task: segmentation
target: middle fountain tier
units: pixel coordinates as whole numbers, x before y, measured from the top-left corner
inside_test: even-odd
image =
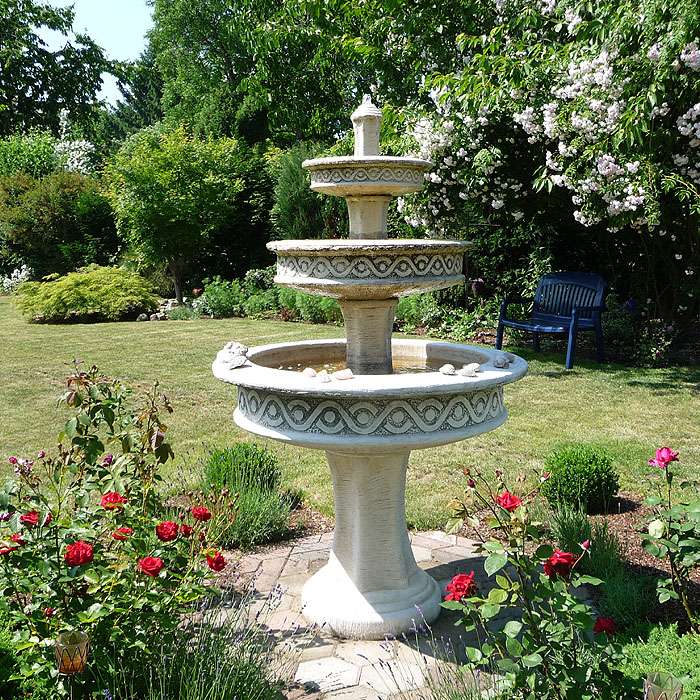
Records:
[[[302,600],[305,617],[343,637],[372,640],[400,634],[438,617],[442,592],[434,579],[417,566],[410,546],[405,519],[406,470],[411,450],[448,444],[497,428],[507,419],[502,386],[525,375],[527,362],[509,353],[467,345],[392,338],[394,315],[399,296],[449,287],[463,282],[463,259],[469,244],[461,241],[386,239],[386,211],[392,196],[419,190],[431,164],[419,159],[378,156],[381,113],[367,98],[352,116],[355,132],[355,156],[309,160],[302,165],[311,172],[311,189],[346,198],[350,217],[350,240],[288,240],[269,244],[278,257],[276,284],[338,299],[345,321],[346,339],[276,344],[249,349],[232,341],[217,356],[212,368],[217,378],[238,386],[238,405],[233,418],[241,428],[261,436],[326,452],[333,480],[336,525],[330,561],[304,585]]]

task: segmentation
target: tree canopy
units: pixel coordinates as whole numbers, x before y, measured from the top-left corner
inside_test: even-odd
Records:
[[[56,133],[59,127],[59,116],[62,110],[67,109],[74,123],[87,122],[102,82],[101,75],[112,67],[102,51],[87,35],[77,34],[70,38],[74,16],[72,8],[55,8],[38,0],[0,0],[0,136],[34,127],[47,128]],[[42,29],[53,30],[66,36],[64,46],[52,52],[38,32]]]

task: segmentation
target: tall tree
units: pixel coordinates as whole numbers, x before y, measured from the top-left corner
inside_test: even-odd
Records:
[[[78,124],[88,119],[102,83],[101,74],[110,70],[110,64],[103,52],[88,36],[79,33],[69,40],[74,18],[73,8],[54,8],[39,0],[0,0],[0,136],[34,127],[48,128],[57,133],[60,111],[67,108],[73,122]],[[66,36],[64,46],[52,52],[38,32],[43,29],[56,31]]]

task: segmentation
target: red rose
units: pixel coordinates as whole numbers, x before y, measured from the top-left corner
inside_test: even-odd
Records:
[[[20,533],[13,533],[10,538],[11,540],[19,546],[26,544],[25,540],[22,537]]]
[[[522,500],[517,496],[514,495],[507,491],[505,491],[499,495],[496,500],[497,504],[505,510],[509,512],[513,512],[522,504]]]
[[[187,524],[184,523],[180,525],[180,533],[185,537],[190,537],[194,530],[195,529],[191,526]]]
[[[55,609],[51,607],[46,607],[43,611],[45,618],[49,618],[53,617],[55,613]]]
[[[20,523],[29,527],[36,527],[39,522],[39,515],[37,511],[33,510],[20,516],[19,521]]]
[[[107,510],[112,510],[122,508],[126,504],[128,499],[117,492],[107,492],[102,497],[100,505]]]
[[[151,556],[140,559],[138,565],[141,571],[145,574],[152,577],[157,577],[164,565],[162,559],[155,557],[149,557]]]
[[[178,525],[172,521],[164,521],[157,525],[155,529],[158,538],[164,542],[169,542],[174,540],[177,538],[178,530]]]
[[[87,564],[93,561],[93,546],[87,542],[79,540],[67,546],[64,557],[67,564],[72,567]]]
[[[477,590],[474,580],[475,573],[473,571],[468,574],[462,573],[455,575],[445,588],[447,592],[444,598],[445,600],[460,601],[464,598],[470,597],[476,594]]]
[[[224,569],[226,565],[226,561],[222,554],[215,550],[210,552],[206,555],[207,563],[210,569],[216,572],[218,572]]]
[[[15,542],[18,546],[5,545],[7,546],[0,546],[0,556],[5,556],[9,554],[18,549],[20,544],[24,544],[23,539],[21,542],[17,543],[17,538],[21,539],[17,532],[10,537],[11,541]]]
[[[554,550],[553,554],[544,562],[544,572],[550,579],[563,578],[568,578],[576,559],[572,553],[566,552],[559,550]]]
[[[128,527],[120,527],[111,534],[112,538],[119,541],[124,541],[133,533],[133,529]]]
[[[210,512],[207,507],[203,506],[196,506],[191,508],[191,513],[194,518],[199,521],[206,521],[210,520],[212,516]]]
[[[616,623],[612,618],[606,617],[598,617],[595,622],[593,629],[594,634],[599,634],[604,633],[607,635],[611,635],[616,633],[617,629]]]

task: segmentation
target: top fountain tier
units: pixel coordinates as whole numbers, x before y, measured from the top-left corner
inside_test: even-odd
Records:
[[[354,156],[322,158],[304,161],[302,167],[310,172],[312,190],[326,194],[344,197],[347,202],[350,220],[350,239],[378,239],[386,237],[386,215],[389,203],[392,197],[420,190],[423,186],[425,173],[433,166],[429,161],[407,157],[392,157],[379,155],[379,135],[382,117],[381,110],[372,104],[370,97],[365,95],[363,102],[351,116],[354,130],[355,144]]]

